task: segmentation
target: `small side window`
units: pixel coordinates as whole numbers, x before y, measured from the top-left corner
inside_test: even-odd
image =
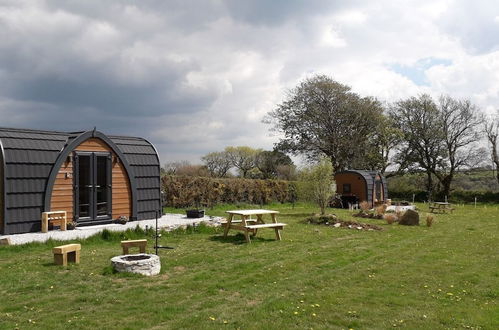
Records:
[[[351,193],[351,184],[343,184],[343,193]]]

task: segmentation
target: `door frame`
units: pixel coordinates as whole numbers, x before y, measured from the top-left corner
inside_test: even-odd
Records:
[[[105,223],[109,223],[112,219],[112,152],[90,151],[73,151],[73,178],[74,220],[79,224],[83,225],[88,224],[88,225]],[[80,173],[78,160],[80,156],[89,156],[90,158],[89,176],[91,177],[91,190],[89,204],[89,217],[81,218],[79,216],[79,197],[80,192],[79,187],[79,177]],[[106,171],[107,199],[108,207],[107,214],[99,216],[97,214],[97,194],[96,190],[97,174],[97,156],[102,156],[106,157]]]

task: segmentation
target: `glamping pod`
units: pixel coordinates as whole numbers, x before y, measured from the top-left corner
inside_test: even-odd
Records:
[[[0,234],[10,234],[40,231],[42,212],[51,211],[67,211],[68,222],[73,221],[80,225],[88,225],[108,223],[121,216],[125,216],[132,220],[152,219],[161,208],[160,189],[160,163],[158,155],[153,145],[143,138],[123,136],[108,136],[96,130],[70,133],[63,132],[0,128]]]
[[[372,208],[376,205],[385,203],[388,197],[387,185],[384,177],[378,172],[359,170],[347,170],[335,173],[335,181],[337,189],[337,194],[341,195],[343,207],[347,208],[349,203],[354,204],[358,202],[367,201]]]

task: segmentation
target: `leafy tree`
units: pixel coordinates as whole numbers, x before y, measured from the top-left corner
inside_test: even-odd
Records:
[[[312,160],[325,154],[331,161],[335,170],[343,170],[352,166],[355,160],[363,157],[366,153],[366,147],[382,116],[383,109],[380,102],[370,97],[361,97],[357,94],[352,92],[349,86],[343,85],[324,75],[318,75],[304,80],[296,87],[288,91],[288,97],[274,110],[269,112],[264,122],[272,124],[275,131],[282,132],[284,136],[277,144],[277,149],[294,154],[303,154]]]
[[[224,151],[220,152],[211,152],[201,158],[208,171],[210,172],[211,176],[218,177],[226,177],[229,171],[232,167],[232,162],[230,158],[228,153]]]
[[[328,158],[322,157],[318,163],[310,167],[303,169],[300,176],[300,191],[303,198],[315,202],[320,207],[321,215],[325,215],[325,210],[335,192],[334,189],[334,172],[332,164]]]
[[[278,175],[280,166],[288,166],[293,165],[291,158],[282,152],[277,150],[271,151],[263,151],[259,152],[256,156],[255,165],[260,171],[263,179],[269,179],[276,178]]]
[[[240,146],[234,147],[230,146],[225,148],[225,152],[226,152],[233,166],[239,170],[240,174],[243,178],[246,178],[250,170],[256,167],[256,160],[257,154],[261,151],[247,146]]]

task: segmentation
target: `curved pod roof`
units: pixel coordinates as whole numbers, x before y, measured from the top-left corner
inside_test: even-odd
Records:
[[[1,211],[0,232],[11,233],[34,231],[39,227],[42,212],[50,209],[50,198],[54,180],[60,166],[75,147],[86,139],[94,137],[103,140],[121,160],[129,177],[132,193],[132,215],[138,219],[154,218],[156,211],[161,210],[159,173],[160,163],[158,155],[153,145],[146,140],[138,137],[116,136],[108,136],[101,132],[95,130],[83,132],[62,132],[4,128],[0,128],[0,174],[1,178],[0,185]]]

